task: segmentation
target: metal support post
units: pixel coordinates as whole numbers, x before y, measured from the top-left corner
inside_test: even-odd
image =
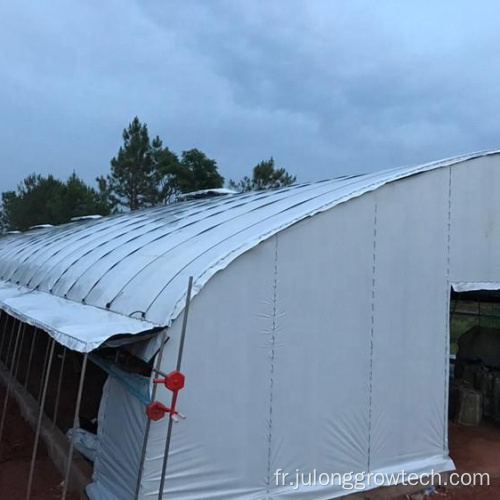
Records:
[[[80,409],[84,383],[87,365],[88,357],[88,353],[85,353],[84,355],[80,378],[74,416],[73,427],[73,431],[70,444],[66,469],[63,486],[63,490],[61,500],[66,500],[69,484],[73,454],[76,431],[78,427],[78,422]]]
[[[54,338],[50,340],[50,352],[47,361],[46,373],[41,400],[34,444],[31,461],[28,482],[26,500],[30,500],[32,491],[34,470],[35,466],[39,440],[42,423],[43,418],[49,380],[53,357],[55,342]]]

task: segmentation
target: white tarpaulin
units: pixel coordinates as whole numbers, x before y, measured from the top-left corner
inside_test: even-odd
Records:
[[[500,290],[500,282],[462,282],[458,283],[452,283],[452,287],[455,292],[465,292],[482,290],[486,290],[495,291]]]
[[[397,180],[464,162],[494,155],[495,151],[478,153],[433,163],[300,185],[282,189],[218,197],[214,199],[180,203],[93,220],[76,222],[56,227],[49,227],[0,238],[0,284],[37,292],[31,300],[19,301],[15,309],[18,316],[35,324],[42,324],[31,312],[44,309],[43,328],[64,344],[81,351],[90,351],[114,334],[132,334],[156,326],[168,326],[182,311],[188,277],[194,276],[193,297],[201,290],[214,274],[226,267],[239,256],[273,235],[300,221]],[[73,322],[78,325],[88,315],[85,328],[68,326]],[[14,310],[7,302],[0,299],[0,308]],[[117,313],[99,315],[99,312]]]
[[[389,184],[279,232],[232,263],[225,271],[214,276],[191,305],[183,366],[188,382],[178,399],[179,408],[188,418],[174,427],[164,499],[172,500],[245,500],[296,499],[325,500],[353,493],[335,482],[300,485],[275,483],[278,470],[294,480],[297,469],[307,482],[308,475],[358,474],[360,488],[389,483],[390,478],[368,485],[367,475],[420,474],[454,469],[448,450],[449,303],[452,284],[463,283],[500,283],[500,266],[494,255],[500,255],[500,228],[496,230],[495,214],[500,213],[500,201],[489,195],[500,187],[500,164],[496,155],[432,171]],[[103,452],[97,466],[90,499],[118,500],[132,498],[138,462],[127,460],[125,473],[113,474],[113,452]],[[140,499],[157,499],[167,424],[162,420],[151,425]],[[103,450],[113,450],[114,443],[107,444],[106,429],[115,430],[126,410],[142,429],[146,420],[138,404],[123,406],[116,397],[103,423]],[[182,321],[176,319],[169,330],[170,339],[161,365],[166,373],[175,367]],[[130,456],[140,455],[140,442],[133,428],[122,428],[122,438]],[[475,200],[474,208],[461,217],[457,216],[470,198]],[[157,398],[168,406],[171,394],[162,387]],[[481,191],[468,190],[479,183]],[[152,340],[150,354],[158,345]],[[120,491],[109,486],[120,483]]]
[[[183,362],[187,384],[178,397],[179,410],[188,416],[173,429],[164,500],[247,500],[296,499],[325,500],[351,493],[335,481],[311,486],[276,482],[277,470],[289,474],[289,481],[299,474],[365,474],[386,473],[427,473],[453,469],[448,450],[447,427],[450,293],[453,283],[500,283],[499,155],[491,151],[431,164],[292,187],[269,192],[245,194],[172,206],[14,236],[0,242],[0,279],[13,285],[23,286],[62,301],[57,307],[48,306],[46,322],[52,324],[66,302],[77,308],[89,307],[126,320],[169,326],[169,340],[160,366],[165,373],[174,368],[178,352],[182,310],[188,275],[194,276],[194,299],[191,305]],[[133,500],[146,418],[143,404],[114,379],[107,380],[99,416],[99,436],[90,500]],[[142,500],[157,499],[168,423],[164,420],[152,423],[139,493]],[[73,332],[84,345],[96,345],[107,334],[90,323],[87,332]],[[169,407],[171,393],[160,386],[157,399]],[[157,339],[152,339],[141,354],[146,359],[157,349]],[[1,298],[1,308],[17,297]],[[19,311],[30,310],[24,302]]]
[[[89,352],[95,349],[111,338],[118,335],[127,335],[143,333],[157,328],[157,326],[146,321],[112,313],[108,311],[91,306],[83,305],[42,292],[29,290],[24,287],[15,286],[0,282],[0,299],[3,310],[20,320],[43,330],[50,334],[56,341],[70,349],[81,352]]]

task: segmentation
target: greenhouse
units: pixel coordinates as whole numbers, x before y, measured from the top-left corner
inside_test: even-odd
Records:
[[[0,285],[2,381],[10,391],[27,392],[62,434],[71,429],[69,457],[82,453],[79,435],[91,439],[92,482],[85,487],[90,500],[174,499],[179,500],[259,500],[288,498],[326,500],[347,494],[340,483],[297,485],[277,480],[277,473],[382,473],[448,471],[455,467],[448,448],[448,406],[450,378],[450,310],[463,293],[469,302],[495,297],[500,289],[500,196],[500,153],[493,150],[427,164],[237,195],[231,192],[103,218],[87,218],[55,227],[47,227],[0,237]],[[70,460],[61,467],[72,475]],[[38,422],[42,440],[44,424],[41,416]],[[186,384],[174,377],[182,371]]]

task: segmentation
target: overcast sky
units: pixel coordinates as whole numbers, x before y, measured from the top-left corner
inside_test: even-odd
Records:
[[[47,1],[1,0],[0,9],[0,190],[11,189],[26,175],[32,172],[66,177],[74,170],[88,182],[109,170],[109,161],[121,144],[121,131],[136,114],[177,153],[197,146],[217,161],[224,177],[236,179],[248,173],[257,162],[272,156],[302,181],[329,178],[346,173],[364,172],[438,159],[470,151],[500,147],[500,85],[498,80],[500,64],[500,1],[422,0],[411,2],[397,0],[53,0]]]

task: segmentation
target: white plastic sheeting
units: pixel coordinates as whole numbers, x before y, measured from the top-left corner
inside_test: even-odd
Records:
[[[195,296],[191,306],[183,365],[188,382],[178,398],[179,410],[188,417],[174,428],[164,500],[249,500],[296,499],[325,500],[349,493],[335,483],[312,486],[276,485],[275,471],[327,474],[360,473],[430,473],[454,468],[448,455],[447,424],[450,288],[465,283],[500,283],[500,229],[498,225],[500,173],[500,156],[484,153],[422,166],[266,192],[168,207],[46,231],[39,242],[34,234],[10,238],[0,245],[0,278],[20,286],[38,287],[37,292],[59,297],[81,307],[80,303],[123,317],[170,325],[169,336],[161,367],[166,373],[175,367],[181,327],[180,314],[188,275],[195,276]],[[88,489],[91,500],[132,500],[146,419],[143,405],[112,378],[107,382],[99,416],[99,439],[93,485]],[[167,426],[165,420],[152,423],[140,495],[141,500],[157,498]],[[171,393],[160,387],[157,398],[168,406]],[[95,331],[79,339],[90,344]],[[145,351],[156,348],[153,339]]]
[[[97,321],[89,321],[85,328],[75,332],[58,321],[65,308],[72,308],[68,316],[83,317],[90,311],[85,305],[114,314],[105,317],[109,335],[134,333],[147,326],[133,320],[145,320],[153,326],[168,326],[182,311],[188,275],[194,277],[193,295],[197,294],[213,275],[264,240],[302,220],[399,179],[466,161],[490,156],[497,152],[482,152],[434,163],[296,186],[273,191],[243,194],[202,201],[189,202],[90,221],[2,237],[0,241],[0,282],[40,292],[31,296],[17,310],[17,314],[33,324],[42,325],[63,344],[81,351],[92,350],[103,341],[103,330]],[[51,307],[45,308],[42,319],[37,304],[43,294],[61,298]],[[8,303],[0,300],[0,308],[8,309]],[[83,313],[74,315],[80,306]],[[130,321],[124,324],[124,317]]]
[[[186,385],[177,402],[187,419],[174,427],[164,499],[185,500],[258,500],[285,499],[326,500],[350,493],[336,484],[309,486],[276,486],[274,473],[281,468],[293,481],[296,470],[306,474],[382,473],[427,473],[454,469],[448,450],[449,303],[451,287],[487,288],[500,282],[500,228],[497,223],[500,201],[493,195],[500,185],[500,157],[491,156],[395,182],[281,231],[234,261],[225,271],[214,276],[191,305],[184,355]],[[167,421],[152,424],[140,499],[156,499],[158,494]],[[168,372],[175,366],[181,327],[181,319],[173,321],[161,369]],[[141,415],[138,404],[129,409],[120,403],[107,416],[106,426],[118,426],[122,410]],[[115,492],[108,489],[105,500],[132,499],[132,490]],[[125,429],[122,438],[127,445],[137,441],[134,429]],[[171,395],[161,387],[158,398],[168,406]],[[97,467],[93,491],[100,492],[101,470]],[[473,210],[466,209],[467,200],[474,200]]]
[[[166,499],[257,499],[292,498],[324,500],[347,494],[338,484],[279,488],[275,483],[274,471],[313,473],[416,472],[453,469],[446,445],[446,278],[440,271],[446,263],[446,230],[433,241],[437,231],[427,231],[430,225],[446,223],[446,209],[439,218],[434,209],[446,205],[447,190],[440,196],[436,196],[447,183],[447,175],[442,179],[413,179],[409,185],[364,197],[281,233],[208,285],[201,304],[193,304],[184,361],[189,384],[178,402],[189,419],[175,428]],[[159,478],[164,429],[156,427],[151,442],[144,498],[154,498]],[[441,249],[439,258],[426,262],[419,253],[435,245]],[[171,342],[162,367],[166,371],[174,365],[176,347]],[[224,319],[213,318],[207,325],[206,311],[223,307]],[[420,293],[436,275],[441,277],[429,293]],[[400,238],[403,227],[412,227],[412,237]],[[394,252],[389,248],[395,232],[399,246]],[[390,206],[399,207],[398,216],[389,215]],[[171,339],[179,337],[172,330]]]
[[[75,433],[72,428],[67,431],[66,435],[69,441],[71,441],[73,437],[73,434],[75,434],[74,443],[75,449],[79,452],[85,457],[92,462],[94,462],[96,457],[97,443],[97,436],[94,434],[86,430],[81,428],[77,428]]]
[[[105,310],[90,306],[83,305],[52,295],[3,282],[0,282],[0,299],[3,310],[22,321],[44,330],[53,337],[61,344],[73,350],[84,352],[88,352],[98,347],[113,336],[123,334],[137,334],[152,330],[157,326],[146,321],[115,314]]]
[[[464,292],[484,290],[495,291],[500,290],[500,282],[461,282],[459,283],[452,283],[452,287],[455,292]]]
[[[145,421],[144,406],[115,378],[109,377],[105,384],[99,412],[98,421],[97,450],[94,465],[94,483],[88,486],[88,495],[93,500],[119,500],[132,499],[135,488],[144,433]]]

